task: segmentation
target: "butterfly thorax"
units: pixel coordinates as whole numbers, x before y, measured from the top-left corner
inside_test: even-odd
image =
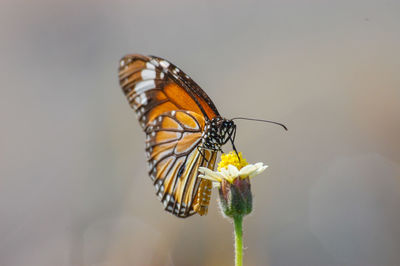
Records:
[[[233,121],[220,117],[216,117],[211,120],[206,121],[205,128],[203,134],[203,143],[204,147],[209,149],[220,150],[220,147],[225,144],[231,139],[234,134],[236,127]]]

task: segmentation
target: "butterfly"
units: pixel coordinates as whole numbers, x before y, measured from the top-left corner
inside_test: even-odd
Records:
[[[187,75],[176,66],[164,59],[154,56],[147,56],[136,54],[124,56],[120,61],[119,72],[119,79],[120,85],[130,104],[136,113],[140,124],[146,135],[146,155],[148,163],[148,173],[155,186],[156,193],[167,211],[178,217],[185,218],[197,213],[201,215],[207,214],[211,193],[212,186],[211,181],[199,178],[198,167],[205,167],[214,170],[218,151],[221,151],[221,146],[231,140],[232,144],[236,133],[236,124],[231,120],[222,118],[214,104],[204,91]]]

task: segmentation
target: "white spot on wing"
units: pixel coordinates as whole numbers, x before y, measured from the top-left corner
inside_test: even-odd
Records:
[[[164,60],[162,60],[161,62],[160,60],[160,65],[164,68],[168,68],[170,64],[170,63]]]
[[[146,64],[146,68],[149,69],[150,69],[154,70],[155,68],[155,67],[152,63],[148,62]]]
[[[155,79],[156,75],[156,72],[152,70],[146,69],[145,69],[141,71],[141,76],[143,80]]]
[[[159,66],[159,62],[158,64],[157,60],[153,59],[151,59],[150,62],[152,64],[155,66]]]
[[[140,98],[140,104],[143,105],[147,105],[148,99],[147,101],[147,97],[144,93],[139,96]]]
[[[154,80],[146,80],[144,81],[138,82],[135,86],[135,92],[138,94],[142,93],[150,89],[151,89],[155,88],[155,84]]]

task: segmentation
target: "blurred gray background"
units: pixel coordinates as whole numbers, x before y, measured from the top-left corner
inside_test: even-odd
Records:
[[[285,122],[289,128],[288,133],[275,126],[244,121],[238,122],[237,145],[249,162],[263,161],[271,167],[252,181],[256,209],[245,221],[245,265],[294,266],[400,265],[400,1],[382,1],[147,1],[143,0],[99,1],[2,0],[0,11],[0,123],[0,266],[100,265],[104,266],[149,265],[233,265],[233,237],[231,224],[218,213],[215,190],[208,216],[180,220],[163,211],[146,172],[144,152],[144,136],[118,84],[117,71],[119,58],[128,53],[154,54],[165,58],[176,64],[201,85],[225,117],[246,116]]]

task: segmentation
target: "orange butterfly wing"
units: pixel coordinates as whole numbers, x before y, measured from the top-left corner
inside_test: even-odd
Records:
[[[202,138],[206,121],[220,115],[211,100],[199,86],[184,73],[172,64],[161,58],[138,55],[129,55],[121,59],[119,72],[120,84],[132,108],[136,111],[140,123],[146,134],[146,154],[149,166],[149,173],[156,188],[156,193],[160,198],[166,210],[179,217],[187,217],[196,213],[206,215],[211,191],[211,181],[198,179],[198,167],[202,166],[214,169],[217,152],[201,148]]]
[[[178,68],[165,60],[157,57],[151,57],[140,55],[128,55],[120,60],[119,76],[120,84],[132,107],[137,112],[139,121],[144,129],[148,122],[154,119],[164,112],[176,110],[188,110],[200,114],[210,120],[220,115],[211,100],[201,88],[189,77]]]

